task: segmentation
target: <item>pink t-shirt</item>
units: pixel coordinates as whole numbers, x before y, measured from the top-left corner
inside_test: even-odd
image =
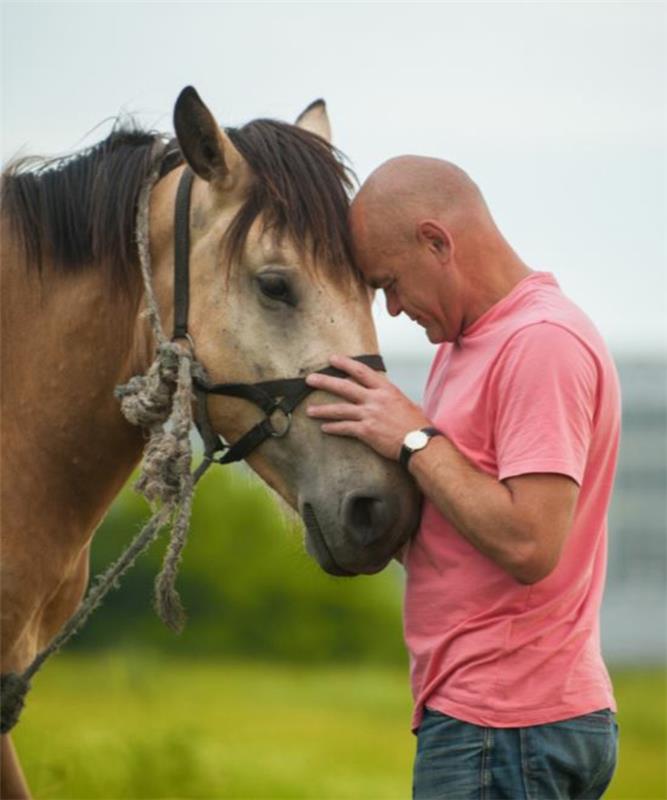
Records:
[[[423,407],[428,417],[477,468],[500,480],[527,473],[557,473],[569,476],[581,486],[574,521],[558,564],[552,573],[534,585],[522,585],[472,545],[425,499],[420,529],[403,558],[407,578],[404,620],[415,703],[413,730],[420,724],[424,704],[458,719],[485,726],[513,727],[547,723],[609,707],[616,710],[611,683],[600,653],[599,613],[605,578],[607,550],[607,514],[615,472],[620,426],[620,401],[616,370],[601,337],[589,319],[563,295],[554,277],[547,273],[532,273],[467,329],[457,342],[440,345],[427,382]]]

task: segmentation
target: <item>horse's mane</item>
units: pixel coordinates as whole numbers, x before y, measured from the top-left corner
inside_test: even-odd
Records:
[[[120,283],[127,283],[138,261],[134,234],[136,208],[140,187],[151,169],[153,146],[162,136],[141,130],[132,123],[120,122],[106,139],[77,153],[53,158],[27,157],[11,163],[2,175],[2,213],[8,217],[14,232],[23,246],[28,264],[41,270],[46,259],[50,259],[56,269],[71,271],[106,263]]]
[[[114,284],[126,285],[136,277],[138,257],[135,239],[135,220],[139,190],[153,167],[154,144],[169,140],[164,134],[142,130],[133,123],[118,122],[107,139],[75,154],[53,158],[27,157],[11,163],[2,175],[2,210],[23,247],[27,262],[41,270],[47,257],[56,269],[72,272],[104,263],[110,268]],[[302,253],[309,253],[315,262],[356,274],[351,255],[347,218],[353,176],[340,152],[316,135],[284,122],[257,119],[238,129],[227,129],[227,134],[248,163],[254,175],[249,191],[224,240],[225,254],[230,263],[240,257],[252,222],[261,214],[266,226],[275,230],[278,237],[287,236]],[[171,166],[183,162],[178,150]]]

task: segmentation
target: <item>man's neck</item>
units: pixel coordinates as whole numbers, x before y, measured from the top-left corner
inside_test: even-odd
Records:
[[[516,285],[534,272],[508,247],[485,253],[483,258],[475,259],[475,263],[466,264],[467,288],[467,296],[466,311],[463,328],[465,330],[484,314],[487,310],[500,301],[512,291]]]

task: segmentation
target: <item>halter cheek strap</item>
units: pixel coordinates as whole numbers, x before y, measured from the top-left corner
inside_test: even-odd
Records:
[[[174,320],[173,339],[186,338],[188,334],[189,288],[189,269],[190,229],[189,224],[191,192],[194,177],[194,173],[186,166],[179,182],[176,199],[174,223]]]
[[[258,446],[269,438],[279,438],[286,435],[291,425],[292,412],[313,390],[302,377],[272,380],[252,384],[238,383],[210,384],[204,374],[194,374],[193,380],[196,402],[196,424],[205,445],[204,461],[194,476],[211,462],[226,464],[244,459]],[[173,339],[188,338],[192,344],[188,331],[189,297],[189,261],[190,239],[189,223],[191,191],[194,175],[187,166],[180,179],[176,198],[174,222],[174,322]],[[208,413],[206,401],[209,394],[241,398],[256,404],[266,416],[232,445],[228,444],[213,430]],[[352,357],[377,371],[386,371],[381,355],[372,354]],[[348,374],[334,367],[326,367],[317,371],[322,374],[346,378]],[[282,416],[282,421],[278,422],[277,417],[278,411]]]

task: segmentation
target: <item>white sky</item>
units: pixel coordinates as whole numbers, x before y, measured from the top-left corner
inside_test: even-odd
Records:
[[[589,313],[616,352],[667,352],[666,206],[666,6],[662,3],[163,3],[2,3],[2,159],[18,153],[58,154],[83,145],[85,133],[122,110],[136,112],[144,123],[170,131],[173,103],[182,86],[193,83],[222,125],[239,124],[261,115],[293,120],[310,101],[321,96],[327,100],[336,144],[348,154],[361,179],[386,158],[409,152],[446,158],[463,166],[480,185],[502,230],[521,256],[533,267],[554,272],[565,291]],[[406,320],[391,320],[378,300],[377,320],[382,348],[387,353],[432,353],[421,329]],[[85,142],[101,139],[109,128],[101,126]]]

